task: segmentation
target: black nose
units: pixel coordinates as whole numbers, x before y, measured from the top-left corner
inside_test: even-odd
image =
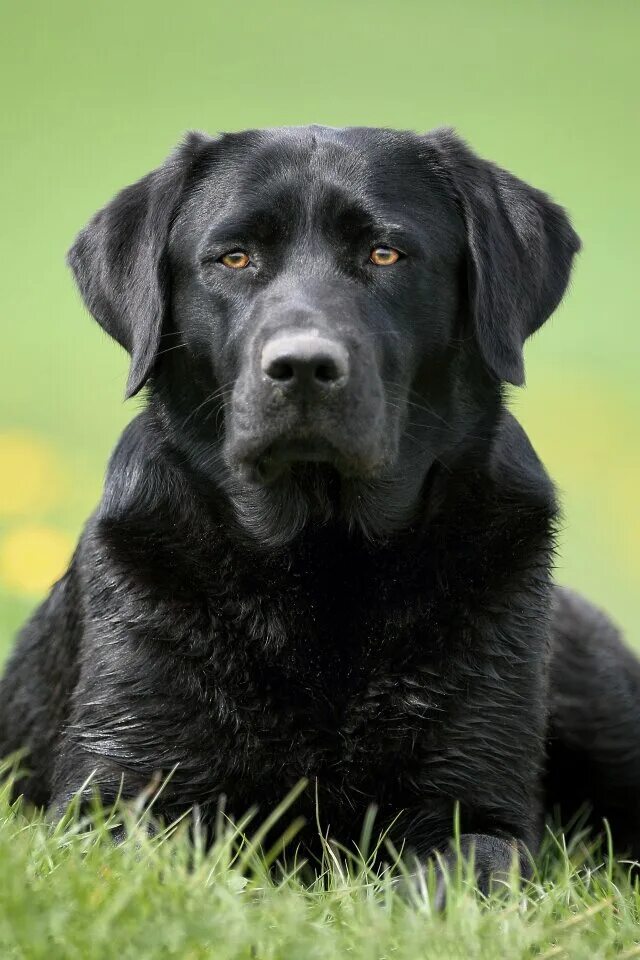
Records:
[[[349,357],[346,347],[340,342],[311,331],[278,333],[264,345],[261,357],[261,367],[264,374],[271,380],[289,388],[312,389],[325,390],[343,386],[349,377]]]

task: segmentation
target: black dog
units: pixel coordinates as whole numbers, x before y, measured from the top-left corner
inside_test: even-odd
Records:
[[[475,155],[450,131],[421,135],[383,130],[308,128],[189,138],[163,166],[118,195],[80,234],[68,259],[94,318],[132,355],[127,396],[148,385],[148,405],[126,430],[111,460],[102,501],[86,528],[70,567],[21,635],[1,686],[0,752],[29,747],[30,772],[19,788],[35,804],[62,805],[92,777],[106,801],[140,792],[157,772],[174,772],[155,809],[168,819],[197,804],[205,821],[212,819],[222,793],[236,815],[257,804],[265,815],[303,777],[310,783],[299,801],[314,834],[316,788],[321,822],[341,841],[357,840],[366,809],[375,803],[381,828],[393,823],[392,837],[423,858],[446,845],[458,803],[466,848],[474,844],[480,881],[506,868],[514,850],[537,848],[545,806],[560,802],[566,815],[588,799],[597,823],[608,816],[618,848],[640,857],[640,666],[605,619],[584,602],[551,586],[556,507],[553,487],[519,425],[503,406],[503,383],[523,384],[523,341],[547,319],[562,297],[579,242],[564,212],[543,194]]]

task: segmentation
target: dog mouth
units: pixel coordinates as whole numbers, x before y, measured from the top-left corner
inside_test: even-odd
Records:
[[[256,461],[256,470],[265,482],[276,478],[284,472],[291,469],[295,469],[296,464],[328,464],[334,466],[339,458],[337,450],[327,441],[323,439],[315,440],[303,438],[287,439],[283,438],[269,445]]]
[[[318,471],[351,478],[371,479],[381,466],[379,458],[358,456],[340,449],[333,443],[323,437],[293,436],[282,436],[251,450],[247,450],[235,461],[242,476],[251,482],[262,485],[268,485],[288,475],[306,474]]]

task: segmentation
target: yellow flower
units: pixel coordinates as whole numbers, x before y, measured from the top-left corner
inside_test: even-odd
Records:
[[[0,543],[0,581],[10,591],[35,596],[43,593],[64,573],[73,549],[73,541],[67,534],[54,528],[35,524],[18,527],[7,533]]]
[[[17,433],[0,434],[0,517],[12,517],[29,515],[36,511],[40,513],[59,501],[63,497],[65,487],[63,471],[54,452],[44,443],[38,439]]]

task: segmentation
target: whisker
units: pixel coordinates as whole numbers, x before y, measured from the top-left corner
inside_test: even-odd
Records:
[[[172,331],[168,331],[160,335],[160,339],[162,340],[169,337],[176,337],[180,336],[180,331],[174,330]]]
[[[407,405],[438,419],[449,429],[454,429],[454,426],[444,417],[431,408],[422,398],[420,403],[415,402],[407,397],[403,398],[395,397],[395,399],[403,399]],[[477,439],[489,440],[491,436],[466,434],[471,437]],[[400,387],[402,385],[391,382],[386,382],[385,385],[391,387]],[[410,389],[408,393],[416,394],[416,390]]]
[[[185,343],[178,344],[160,351],[156,354],[156,358],[157,358],[175,350],[186,348],[188,345]]]
[[[451,426],[445,418],[434,410],[421,398],[421,402],[417,403],[409,399],[409,395],[416,392],[414,390],[410,389],[407,396],[403,398],[405,403],[409,406],[413,407],[439,420],[450,428]],[[388,381],[387,380],[384,385],[390,388],[396,387],[400,387],[403,385]],[[396,400],[401,399],[400,397],[396,396]]]
[[[188,414],[182,425],[183,430],[193,417],[204,407],[208,404],[213,402],[222,396],[224,402],[224,396],[225,392],[230,394],[234,381],[231,380],[219,387],[212,393],[208,395],[205,399]]]

